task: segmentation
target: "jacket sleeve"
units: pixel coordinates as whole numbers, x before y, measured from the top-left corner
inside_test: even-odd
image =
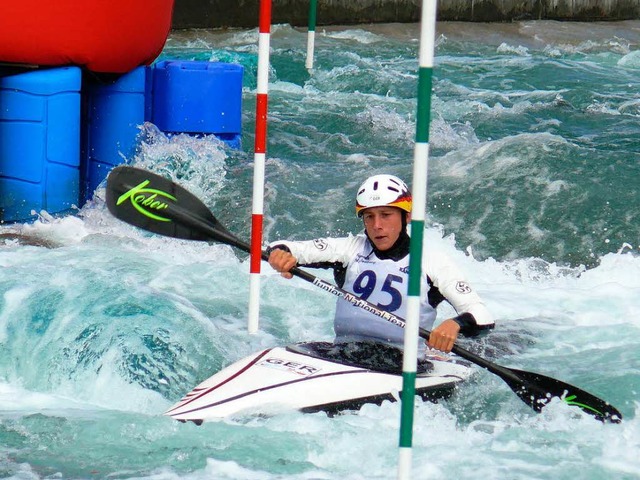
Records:
[[[306,241],[276,241],[269,244],[268,251],[278,248],[287,250],[296,257],[299,266],[322,267],[328,267],[332,264],[337,264],[346,265],[351,257],[356,251],[360,236],[353,236],[351,235],[347,237],[335,238],[322,238]]]
[[[496,326],[492,315],[478,294],[470,285],[461,271],[449,257],[440,252],[425,252],[423,264],[423,274],[427,275],[433,288],[437,289],[442,298],[452,305],[458,315],[453,318],[460,326],[460,332],[465,336],[475,336]]]

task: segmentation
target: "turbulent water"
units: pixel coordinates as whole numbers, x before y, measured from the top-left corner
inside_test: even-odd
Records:
[[[500,364],[542,373],[575,385],[613,403],[626,417],[620,425],[603,424],[557,401],[536,415],[497,377],[480,369],[452,398],[439,404],[417,403],[414,423],[413,476],[417,479],[640,479],[640,339],[640,194],[640,21],[604,24],[529,22],[507,24],[439,24],[437,36],[429,169],[427,238],[447,251],[465,271],[497,319],[497,329],[474,348]],[[247,335],[249,259],[229,247],[156,237],[119,222],[106,212],[103,187],[93,201],[71,216],[52,217],[44,211],[35,223],[0,227],[0,477],[19,479],[59,478],[386,479],[397,475],[399,404],[386,403],[336,417],[292,412],[266,417],[243,417],[198,425],[177,423],[161,413],[191,388],[222,367],[261,348],[306,340],[332,340],[333,298],[299,279],[288,282],[264,267],[259,334]],[[369,174],[389,172],[411,180],[416,111],[418,26],[397,24],[318,29],[314,71],[305,70],[306,32],[283,25],[272,28],[264,240],[299,239],[356,232],[362,227],[352,211],[355,189]],[[141,128],[139,153],[128,161],[175,179],[205,202],[223,224],[243,239],[250,235],[257,53],[257,30],[174,32],[160,58],[214,60],[243,64],[243,150],[232,150],[213,138],[165,137],[150,124]]]

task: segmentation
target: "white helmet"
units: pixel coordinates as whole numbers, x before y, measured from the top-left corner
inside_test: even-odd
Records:
[[[401,179],[392,175],[382,174],[370,177],[359,187],[356,199],[356,214],[361,217],[364,209],[380,206],[390,206],[399,208],[410,214],[412,206],[412,196],[406,184]]]

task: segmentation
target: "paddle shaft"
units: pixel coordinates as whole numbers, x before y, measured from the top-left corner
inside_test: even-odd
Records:
[[[298,267],[294,267],[289,271],[293,275],[317,286],[324,290],[374,314],[402,328],[404,328],[406,322],[400,317],[381,309],[375,305],[324,280]],[[180,207],[175,204],[168,215],[174,220],[184,225],[199,231],[208,236],[213,240],[219,241],[227,244],[245,252],[249,254],[251,249],[249,244],[226,232],[222,232],[211,225],[199,217]],[[420,329],[420,336],[428,340],[430,333],[427,329]],[[261,258],[267,262],[270,255],[265,251],[261,251]],[[465,352],[471,356],[475,356],[470,352]]]

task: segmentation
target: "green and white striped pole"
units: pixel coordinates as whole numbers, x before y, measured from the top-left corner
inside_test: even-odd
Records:
[[[317,4],[317,0],[310,0],[309,16],[308,23],[307,48],[305,67],[309,70],[313,69],[314,59],[315,38],[316,18]]]
[[[399,451],[398,479],[404,480],[411,478],[413,421],[419,333],[421,269],[424,228],[426,210],[429,146],[429,132],[433,65],[434,59],[437,0],[423,0],[421,18],[416,136],[414,151],[412,194],[413,198],[411,224],[411,230],[407,316],[404,336],[403,383],[401,401],[401,417]]]

